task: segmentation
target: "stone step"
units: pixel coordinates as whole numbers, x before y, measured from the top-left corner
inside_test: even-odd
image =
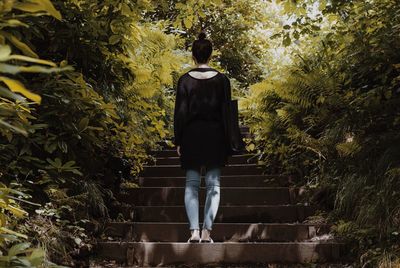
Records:
[[[298,201],[300,197],[306,193],[305,188],[291,187],[220,187],[220,205],[224,206],[231,205],[271,205],[294,204]],[[142,187],[140,188],[134,188],[125,190],[118,196],[118,200],[130,204],[140,206],[154,206],[163,205],[168,206],[179,205],[184,203],[185,187]],[[205,204],[206,194],[206,187],[200,187],[199,192],[199,202],[202,206]]]
[[[309,263],[300,264],[296,263],[291,264],[285,263],[275,263],[253,264],[249,265],[243,264],[217,264],[217,267],[213,264],[204,266],[203,264],[202,267],[207,267],[212,268],[210,267],[227,268],[312,268],[310,267],[319,268],[354,268],[353,264],[355,260],[352,263],[349,259],[347,263],[342,263],[340,259],[334,263],[333,262],[325,263],[319,263],[318,265],[314,265]],[[117,267],[116,265],[116,261],[112,260],[95,260],[95,259],[91,262],[89,267],[97,267],[95,268],[103,267],[107,267],[112,268],[116,267],[120,268],[130,268],[134,267],[136,268],[139,266],[123,266],[119,263]],[[195,265],[195,266],[191,265],[189,266],[185,264],[174,264],[173,266],[167,265],[169,266],[157,266],[157,268],[189,268],[187,267],[196,268],[200,267]]]
[[[235,155],[231,157],[229,157],[228,163],[229,165],[236,164],[252,164],[257,163],[257,156],[254,154],[244,154],[242,155]],[[160,166],[163,165],[179,165],[180,163],[180,158],[177,156],[173,157],[157,157],[154,161],[147,164],[147,165],[151,166],[156,165]]]
[[[214,222],[217,223],[274,223],[289,223],[302,222],[309,216],[313,215],[317,209],[315,206],[303,205],[255,205],[247,206],[241,205],[239,206],[219,206],[219,208]],[[180,206],[140,206],[122,207],[121,210],[126,219],[131,219],[137,222],[188,222],[185,207],[186,206],[182,205]],[[203,221],[203,216],[204,206],[199,206],[199,221]]]
[[[212,237],[215,242],[278,242],[301,241],[309,240],[319,236],[328,234],[330,229],[330,225],[324,224],[316,225],[310,224],[266,223],[214,223],[212,231]],[[146,222],[111,222],[106,226],[105,234],[109,237],[124,239],[131,241],[154,242],[186,242],[190,235],[188,223],[180,223],[172,222],[168,223]],[[202,222],[200,222],[200,227],[202,226]]]
[[[154,150],[150,150],[148,153],[153,156],[156,157],[176,157],[180,156],[177,153],[176,148],[170,148],[172,149]],[[242,155],[252,153],[245,150],[245,151],[234,155]]]
[[[155,166],[151,166],[145,165],[143,171],[138,175],[144,177],[168,177],[185,176],[185,171],[178,165],[169,165]],[[238,165],[229,165],[222,167],[221,171],[221,175],[261,175],[264,170],[263,166],[255,164],[240,164]],[[204,171],[203,174],[204,176]]]
[[[220,183],[221,187],[255,187],[278,186],[288,186],[294,183],[287,176],[277,175],[221,175],[220,179]],[[185,187],[185,176],[178,176],[176,177],[137,177],[132,181],[136,183],[140,186],[145,187]],[[201,181],[201,186],[205,186],[204,176],[202,176]]]
[[[273,262],[280,263],[322,263],[336,261],[340,259],[342,255],[345,255],[347,249],[341,243],[326,241],[324,242],[273,242],[245,243],[229,242],[221,243],[217,242],[213,243],[147,242],[100,242],[96,245],[97,251],[103,258],[115,260],[130,265],[136,265],[140,267],[158,267],[163,265],[186,264],[206,265],[219,263],[224,264],[247,264],[250,268],[252,264],[269,263]]]
[[[171,149],[175,148],[175,145],[173,145],[172,140],[171,138],[166,138],[168,139],[156,142],[158,146],[159,146],[163,149]],[[256,136],[255,135],[249,132],[245,131],[246,132],[241,132],[243,138],[248,139],[252,139]]]

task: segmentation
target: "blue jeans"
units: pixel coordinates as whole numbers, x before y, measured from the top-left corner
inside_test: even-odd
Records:
[[[216,216],[218,210],[220,198],[220,177],[221,171],[220,167],[214,167],[212,168],[207,168],[205,173],[206,193],[206,197],[204,209],[204,218],[202,228],[205,229],[212,230],[212,225]],[[201,170],[187,169],[186,172],[186,182],[184,199],[186,211],[189,221],[190,226],[190,230],[199,229],[199,200],[198,195],[201,179]]]

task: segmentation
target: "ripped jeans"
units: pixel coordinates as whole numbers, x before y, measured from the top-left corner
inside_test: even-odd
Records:
[[[214,167],[212,168],[206,168],[205,178],[206,190],[206,198],[204,208],[204,218],[202,228],[205,229],[212,230],[212,226],[218,210],[220,198],[220,181],[221,167]],[[199,200],[198,196],[201,179],[201,170],[187,169],[186,172],[186,182],[184,199],[187,216],[189,220],[190,230],[199,229]]]

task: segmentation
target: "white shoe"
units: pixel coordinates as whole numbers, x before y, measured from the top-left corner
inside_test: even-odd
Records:
[[[208,238],[210,239],[205,240],[207,239],[200,239],[200,243],[213,243],[215,242],[211,239],[213,238]]]
[[[191,236],[188,240],[187,242],[190,243],[199,243],[201,239],[200,240],[199,230],[197,229],[193,230],[191,230]]]
[[[201,237],[200,242],[203,243],[214,243],[213,239],[210,236],[210,231],[206,229],[202,229]]]

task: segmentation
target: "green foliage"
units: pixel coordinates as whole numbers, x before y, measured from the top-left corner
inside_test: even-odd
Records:
[[[0,87],[0,136],[7,138],[8,142],[12,142],[15,136],[22,135],[27,136],[32,128],[31,121],[35,117],[31,115],[33,108],[28,99],[40,104],[42,97],[28,89],[18,80],[23,78],[19,74],[28,73],[52,73],[72,69],[68,67],[58,67],[53,62],[39,59],[39,57],[27,44],[20,40],[19,34],[15,32],[15,28],[30,27],[22,21],[26,17],[49,14],[61,20],[61,16],[48,0],[24,1],[11,1],[1,2],[0,9],[0,69],[2,85]],[[17,204],[21,202],[38,205],[24,200],[30,196],[16,189],[11,189],[1,182],[0,195],[0,263],[1,267],[37,267],[45,265],[56,266],[46,260],[44,250],[40,247],[33,247],[27,240],[27,235],[14,230],[18,222],[29,214]],[[0,178],[5,181],[10,174],[3,169],[4,174],[0,174]],[[20,10],[32,14],[15,15],[14,10]],[[23,55],[12,53],[19,50]],[[6,145],[6,141],[0,143]],[[18,184],[13,181],[13,185]]]
[[[5,137],[10,141],[14,133],[28,135],[29,120],[33,118],[30,113],[31,106],[28,99],[37,103],[41,103],[41,97],[26,88],[23,83],[18,80],[11,77],[22,73],[51,73],[70,69],[70,67],[59,67],[51,61],[43,60],[25,43],[21,39],[15,29],[25,28],[29,29],[29,25],[23,22],[24,16],[29,18],[30,14],[16,16],[13,14],[14,10],[22,10],[28,12],[33,12],[32,17],[39,11],[42,16],[45,11],[61,20],[60,14],[56,11],[51,3],[47,0],[30,2],[26,1],[18,2],[10,0],[1,4],[0,15],[0,82],[0,135]],[[24,55],[17,54],[16,53],[20,52]]]
[[[178,0],[166,2],[161,1],[157,9],[148,13],[147,17],[151,20],[167,20],[168,32],[176,32],[185,38],[184,49],[189,48],[203,27],[209,35],[209,38],[212,42],[214,47],[213,60],[217,66],[227,71],[230,76],[240,82],[242,87],[260,80],[265,71],[265,64],[264,53],[268,45],[262,36],[264,33],[261,25],[268,24],[268,18],[264,11],[268,9],[268,4],[262,1],[252,0],[229,1],[227,0],[211,1],[207,0],[197,1],[192,0],[188,1],[183,1]],[[229,24],[229,30],[226,29]]]
[[[44,253],[43,249],[29,248],[31,247],[30,243],[24,242],[26,243],[20,243],[14,245],[10,248],[5,256],[0,256],[0,265],[3,267],[37,267],[43,263]]]
[[[108,206],[115,201],[114,193],[121,188],[138,187],[128,179],[138,174],[148,159],[147,151],[156,148],[156,143],[171,136],[175,83],[179,75],[188,68],[191,57],[188,48],[203,26],[209,34],[215,49],[213,66],[228,73],[232,79],[233,97],[240,97],[240,107],[256,138],[255,144],[248,144],[248,150],[258,150],[260,161],[272,172],[291,175],[300,184],[307,183],[310,188],[325,187],[335,196],[331,220],[339,220],[336,231],[339,236],[355,243],[355,251],[364,267],[378,267],[398,263],[399,195],[400,58],[397,52],[400,48],[400,7],[396,0],[370,1],[281,0],[271,1],[209,1],[53,0],[6,1],[0,2],[0,147],[0,164],[2,184],[0,191],[1,264],[5,266],[32,266],[49,263],[48,259],[71,266],[78,265],[72,257],[83,248],[90,249],[90,236],[83,227],[94,218],[120,217],[119,211],[109,211]],[[18,185],[18,190],[8,188],[7,184]]]
[[[327,19],[331,14],[339,19],[337,23],[319,36],[313,39],[311,35],[306,35],[312,40],[322,40],[300,53],[296,51],[293,63],[282,68],[276,68],[266,80],[252,86],[249,96],[245,103],[247,118],[252,130],[257,136],[257,142],[262,160],[271,172],[284,173],[297,177],[297,184],[312,183],[333,185],[336,190],[334,209],[330,216],[332,221],[342,219],[349,223],[350,228],[339,227],[338,235],[351,241],[356,241],[355,250],[359,257],[359,263],[365,267],[376,267],[398,262],[398,235],[392,235],[398,233],[400,189],[398,172],[400,165],[399,131],[400,105],[399,85],[400,69],[398,68],[400,43],[399,37],[400,21],[400,7],[398,1],[386,0],[369,2],[361,1],[354,1],[326,7],[331,13],[325,13]]]
[[[0,183],[0,267],[60,267],[47,260],[45,251],[42,246],[34,246],[29,242],[27,242],[28,236],[26,232],[19,232],[14,230],[21,221],[23,219],[28,216],[28,212],[22,209],[18,202],[22,202],[35,205],[40,205],[28,201],[25,199],[30,197],[29,195],[24,193],[17,189],[8,187],[2,183]]]
[[[31,212],[30,218],[18,226],[31,240],[44,246],[46,258],[68,265],[76,265],[71,257],[83,247],[90,248],[90,238],[82,227],[87,219],[95,217],[110,218],[107,206],[114,200],[113,191],[117,191],[120,182],[138,174],[148,158],[147,151],[169,134],[165,121],[166,109],[172,105],[172,100],[163,96],[163,90],[173,87],[174,77],[179,72],[185,56],[177,47],[181,40],[177,36],[163,33],[164,23],[148,23],[142,20],[143,9],[151,10],[153,4],[149,2],[134,3],[130,1],[62,1],[34,0],[28,1],[6,1],[1,7],[0,71],[1,88],[0,134],[7,139],[0,139],[0,165],[5,182],[19,182],[24,192],[29,192],[36,202],[47,206],[35,211],[27,204],[26,209]],[[35,101],[39,107],[27,100]],[[15,49],[23,54],[13,53]],[[54,62],[61,62],[58,67]]]
[[[51,194],[58,197],[58,201],[53,200],[47,203],[39,209],[35,210],[35,215],[32,215],[29,220],[19,227],[26,232],[34,241],[40,241],[41,247],[45,250],[47,259],[51,259],[53,262],[60,263],[69,267],[74,266],[74,262],[73,257],[79,249],[91,247],[91,245],[87,243],[88,237],[86,230],[83,227],[86,221],[80,219],[81,215],[76,212],[76,208],[84,208],[84,203],[88,197],[80,196],[70,197],[61,192]]]

